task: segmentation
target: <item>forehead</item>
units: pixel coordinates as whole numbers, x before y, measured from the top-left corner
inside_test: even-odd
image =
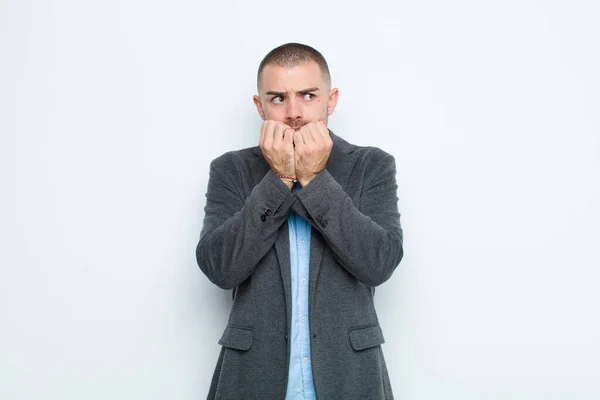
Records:
[[[272,64],[266,65],[262,71],[260,92],[273,91],[287,92],[292,91],[299,91],[308,88],[315,87],[324,88],[325,84],[323,78],[320,68],[315,62],[311,61],[292,67],[283,67]]]

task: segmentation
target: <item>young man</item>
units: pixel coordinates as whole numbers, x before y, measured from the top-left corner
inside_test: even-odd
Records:
[[[373,304],[374,287],[389,279],[403,255],[402,232],[397,204],[394,158],[380,149],[349,144],[326,128],[337,103],[339,90],[332,88],[328,66],[322,55],[310,46],[291,43],[272,50],[263,60],[258,70],[258,92],[253,101],[263,121],[258,147],[226,153],[211,163],[204,222],[196,253],[199,266],[211,281],[223,289],[233,289],[234,301],[228,324],[219,343],[222,347],[208,395],[208,399],[393,399],[392,392],[381,346],[384,340]]]

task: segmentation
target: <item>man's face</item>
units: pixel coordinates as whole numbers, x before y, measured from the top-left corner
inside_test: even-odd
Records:
[[[310,61],[291,68],[281,67],[270,64],[263,68],[258,96],[254,96],[254,102],[260,115],[263,120],[274,120],[283,122],[296,130],[310,122],[323,121],[327,126],[328,116],[332,114],[337,103],[338,95],[338,89],[330,89],[329,84],[324,80],[319,67],[315,62]]]

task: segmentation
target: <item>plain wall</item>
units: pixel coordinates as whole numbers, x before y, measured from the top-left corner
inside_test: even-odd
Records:
[[[31,1],[1,0],[0,13],[0,398],[9,400],[204,399],[219,350],[217,343],[227,321],[232,296],[209,282],[196,265],[194,251],[201,228],[210,160],[226,151],[256,145],[261,121],[252,104],[257,66],[266,52],[290,40],[310,44],[324,53],[341,96],[338,108],[330,120],[330,128],[351,143],[381,147],[396,157],[406,256],[391,279],[377,290],[376,305],[387,342],[383,346],[396,398],[405,400],[600,399],[600,251],[600,109],[599,4],[594,1],[412,1],[329,2],[233,1]]]

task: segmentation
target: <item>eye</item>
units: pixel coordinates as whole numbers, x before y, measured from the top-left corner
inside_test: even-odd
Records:
[[[271,99],[271,102],[277,104],[281,104],[283,101],[284,100],[282,96],[276,96]]]
[[[315,96],[315,95],[311,93],[307,93],[303,95],[304,100],[308,101],[312,100]]]

